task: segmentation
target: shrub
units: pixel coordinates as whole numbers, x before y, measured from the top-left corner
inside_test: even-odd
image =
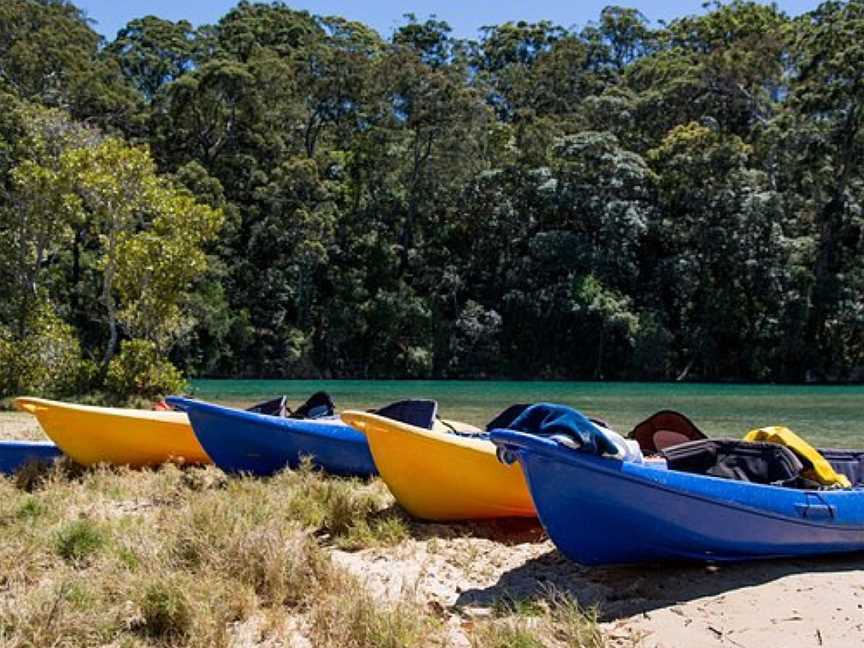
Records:
[[[23,337],[16,336],[8,329],[0,327],[0,396],[30,393],[42,396],[63,396],[75,391],[81,380],[81,358],[80,347],[71,326],[61,320],[47,302],[34,306],[25,323],[26,332]]]
[[[186,384],[180,371],[160,355],[154,343],[141,339],[123,341],[119,354],[110,361],[106,377],[105,387],[111,399],[117,402],[126,402],[133,398],[145,399],[151,402],[169,394],[182,392],[185,388]]]

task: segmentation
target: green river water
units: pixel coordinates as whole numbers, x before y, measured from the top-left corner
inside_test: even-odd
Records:
[[[195,397],[233,405],[246,405],[286,393],[296,406],[317,389],[329,392],[340,409],[377,407],[402,398],[417,397],[437,399],[441,416],[482,426],[507,405],[519,402],[551,401],[566,404],[609,421],[615,429],[626,433],[638,422],[660,409],[675,409],[686,414],[710,436],[742,437],[751,428],[777,424],[786,425],[817,445],[864,448],[864,386],[802,386],[654,383],[478,381],[341,381],[287,380],[205,380],[193,380],[192,387]]]

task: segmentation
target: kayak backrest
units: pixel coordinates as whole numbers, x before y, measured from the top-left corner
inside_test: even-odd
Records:
[[[335,415],[335,404],[332,398],[327,392],[320,391],[315,393],[304,403],[291,413],[289,417],[295,419],[312,419],[333,416]]]
[[[846,488],[852,487],[849,479],[844,475],[837,473],[826,459],[812,446],[790,429],[783,426],[771,426],[752,430],[742,439],[748,441],[761,441],[779,444],[789,448],[802,460],[806,469],[803,476],[824,486]]]
[[[792,485],[798,481],[805,467],[796,454],[787,447],[772,443],[743,441],[728,439],[705,439],[688,442],[667,448],[660,453],[666,460],[669,469],[684,472],[761,484]]]
[[[629,436],[637,441],[643,453],[647,455],[656,454],[666,448],[691,441],[707,439],[706,435],[686,416],[678,412],[670,410],[661,410],[635,426]]]
[[[838,473],[846,476],[853,487],[859,487],[864,486],[864,450],[828,449],[818,449],[818,451],[831,465],[834,470]]]
[[[372,412],[380,416],[425,429],[432,430],[437,416],[437,402],[433,400],[419,399],[409,399],[392,403]]]
[[[254,405],[245,411],[271,416],[284,417],[287,415],[287,396],[283,396],[285,395]]]

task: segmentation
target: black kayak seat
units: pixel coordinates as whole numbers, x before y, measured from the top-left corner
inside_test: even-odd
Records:
[[[661,410],[651,416],[635,426],[629,436],[637,441],[643,454],[650,455],[656,454],[666,448],[691,441],[708,438],[687,416],[672,410]]]
[[[325,417],[330,417],[335,415],[335,405],[333,399],[327,392],[321,391],[315,393],[304,403],[295,410],[288,416],[293,419],[313,419]]]
[[[287,396],[283,396],[259,403],[248,408],[246,411],[271,416],[282,417],[286,417],[288,412],[287,403]]]
[[[792,486],[799,482],[804,466],[796,454],[785,446],[764,442],[751,442],[729,439],[703,439],[687,442],[666,448],[659,454],[666,459],[668,469],[684,472],[760,484]]]
[[[252,406],[245,411],[276,417],[299,419],[312,419],[331,416],[335,416],[335,405],[330,395],[322,390],[312,395],[303,404],[293,411],[287,406],[288,398],[284,395]]]
[[[849,480],[853,487],[864,487],[864,450],[830,449],[818,449],[818,451],[831,465],[836,472],[845,475]]]
[[[377,415],[421,428],[431,430],[436,419],[438,406],[437,401],[424,399],[408,399],[395,402],[373,411]]]

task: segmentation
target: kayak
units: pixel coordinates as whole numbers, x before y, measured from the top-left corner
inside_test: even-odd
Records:
[[[14,399],[16,407],[35,415],[44,431],[67,456],[83,465],[102,463],[140,467],[158,465],[169,461],[184,464],[211,463],[195,437],[186,414],[181,412],[140,410],[87,406],[27,397]]]
[[[378,474],[365,437],[332,414],[315,418],[289,418],[236,409],[196,400],[178,397],[168,397],[168,404],[187,413],[196,437],[207,454],[218,467],[229,473],[246,473],[259,476],[269,476],[287,467],[296,468],[307,455],[312,459],[313,464],[334,475],[366,477]]]
[[[12,475],[22,467],[32,462],[49,462],[63,455],[55,444],[47,441],[20,441],[6,440],[0,442],[0,474]]]
[[[852,478],[853,489],[806,489],[742,481],[670,469],[663,461],[625,462],[583,451],[563,436],[546,437],[510,429],[497,429],[489,434],[503,463],[519,462],[524,473],[541,523],[559,550],[570,559],[585,565],[618,564],[660,560],[735,561],[848,552],[864,550],[864,451],[823,450],[825,457]],[[672,447],[677,453],[686,446],[715,443],[743,444],[739,441],[704,440]],[[778,446],[750,444],[758,448]]]
[[[342,413],[342,420],[366,435],[378,471],[400,505],[413,516],[421,519],[438,521],[508,517],[537,517],[523,475],[516,467],[502,465],[496,459],[495,447],[488,437],[475,428],[477,434],[463,433],[471,427],[441,421],[428,429],[368,412],[348,411]]]

